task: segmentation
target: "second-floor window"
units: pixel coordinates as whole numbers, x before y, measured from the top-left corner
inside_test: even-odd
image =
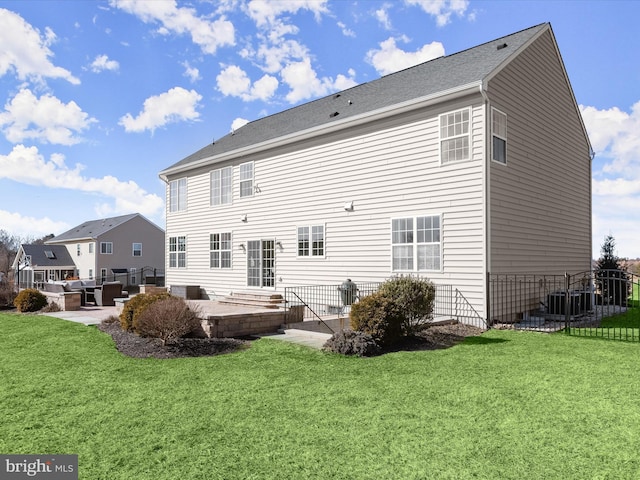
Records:
[[[169,185],[169,211],[174,212],[186,210],[187,200],[187,179],[185,178],[175,180],[171,181]]]
[[[210,176],[211,186],[211,198],[210,202],[212,206],[231,203],[232,197],[232,183],[233,167],[226,167],[224,168],[212,171]]]
[[[507,115],[494,108],[492,110],[492,160],[505,164],[507,163]]]
[[[441,115],[440,118],[440,141],[441,163],[444,164],[457,161],[466,160],[470,159],[470,112],[468,108],[461,110]]]
[[[138,257],[142,256],[142,243],[133,243],[132,246],[132,254],[134,257]]]
[[[100,245],[100,253],[103,254],[112,254],[113,252],[113,243],[111,242],[101,242]]]
[[[246,163],[240,164],[239,168],[240,170],[240,197],[252,196],[254,192],[254,162],[248,162]]]
[[[94,252],[94,243],[92,242],[88,244],[88,249],[90,254],[93,254]]]
[[[77,256],[80,256],[81,254],[81,244],[77,244]]]

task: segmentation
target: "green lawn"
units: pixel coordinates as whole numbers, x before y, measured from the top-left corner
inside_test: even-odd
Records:
[[[448,350],[394,353],[370,359],[349,358],[264,339],[241,352],[217,357],[167,360],[130,359],[117,353],[110,338],[96,329],[47,317],[0,314],[0,453],[78,453],[81,479],[353,479],[538,479],[637,478],[640,467],[640,345],[525,332],[491,331]]]

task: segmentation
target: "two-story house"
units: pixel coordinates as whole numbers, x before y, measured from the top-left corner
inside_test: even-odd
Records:
[[[160,172],[160,177],[166,182],[167,284],[197,284],[212,298],[240,289],[282,290],[286,286],[338,284],[348,277],[357,282],[380,281],[397,274],[422,275],[439,284],[453,285],[482,317],[488,312],[488,272],[551,274],[591,270],[591,146],[550,24],[542,24],[454,54],[448,55],[248,123]]]
[[[163,230],[140,214],[136,213],[121,216],[89,221],[83,223],[47,241],[46,246],[64,246],[75,264],[76,276],[83,279],[95,279],[98,284],[107,281],[119,280],[125,285],[137,285],[145,282],[143,276],[153,276],[153,272],[164,272],[165,245],[165,235]]]

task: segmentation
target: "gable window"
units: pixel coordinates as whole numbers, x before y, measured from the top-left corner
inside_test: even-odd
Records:
[[[298,227],[297,232],[298,256],[315,256],[317,257],[324,256],[324,245],[325,241],[324,236],[324,225],[317,225],[313,226],[306,226]]]
[[[210,268],[231,268],[231,233],[215,233],[210,235]]]
[[[169,185],[169,211],[173,212],[186,210],[187,196],[187,178],[182,178],[180,179],[171,181]]]
[[[113,243],[111,242],[101,242],[100,245],[100,253],[103,254],[112,254],[113,252]]]
[[[93,280],[93,269],[89,269],[88,272],[88,279]]]
[[[439,215],[423,216],[392,219],[392,271],[441,271],[441,219]]]
[[[507,161],[507,115],[492,107],[492,160],[505,164]]]
[[[469,109],[464,109],[458,111],[440,115],[440,138],[441,164],[464,160],[470,159],[470,150],[469,146],[470,142],[469,136],[470,128],[470,113]]]
[[[95,253],[94,252],[94,243],[92,242],[88,244],[89,252],[91,254]]]
[[[132,256],[137,257],[143,256],[142,255],[142,243],[133,243],[132,246]]]
[[[240,197],[252,196],[254,192],[254,162],[249,162],[239,165],[240,173]]]
[[[77,244],[77,256],[80,256],[81,254],[81,244]]]
[[[210,178],[211,186],[211,197],[210,204],[213,205],[227,204],[231,203],[232,195],[232,179],[233,167],[226,167],[211,172]]]
[[[176,236],[174,237],[169,237],[169,267],[174,268],[186,268],[186,236]]]

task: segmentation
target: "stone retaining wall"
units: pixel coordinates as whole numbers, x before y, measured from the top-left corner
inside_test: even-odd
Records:
[[[217,338],[230,337],[237,337],[251,335],[270,333],[275,333],[284,322],[284,311],[278,310],[279,311],[267,312],[246,313],[234,315],[209,315],[206,319],[202,321],[202,326],[205,334],[209,337]]]
[[[73,311],[80,310],[81,306],[81,297],[82,293],[78,292],[66,292],[60,293],[44,292],[40,292],[47,298],[47,302],[50,304],[54,303],[58,305],[62,311]]]

